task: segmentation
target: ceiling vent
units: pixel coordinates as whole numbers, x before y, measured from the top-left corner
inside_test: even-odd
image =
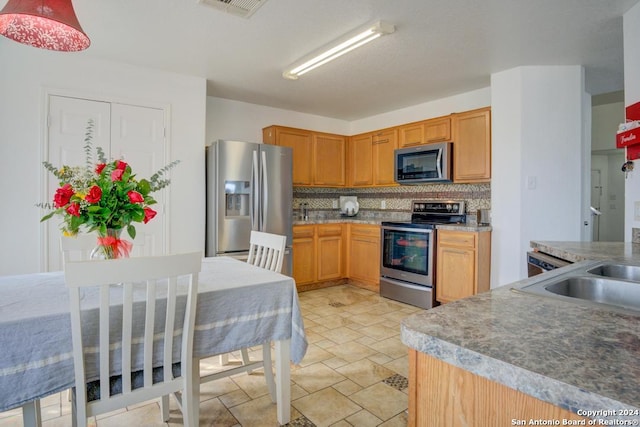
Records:
[[[245,18],[249,18],[258,8],[268,0],[196,0],[200,3],[211,6],[221,11]]]

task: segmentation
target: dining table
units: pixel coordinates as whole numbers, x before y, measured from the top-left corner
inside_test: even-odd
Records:
[[[199,277],[193,355],[196,360],[270,342],[274,343],[277,418],[280,425],[290,422],[290,364],[300,364],[308,347],[294,279],[290,277],[246,263],[230,257],[208,257],[203,259]],[[39,399],[74,387],[74,372],[70,317],[69,295],[64,279],[63,271],[0,277],[0,412],[23,406],[24,425],[38,425],[37,412]],[[195,399],[199,402],[198,387],[194,387]]]

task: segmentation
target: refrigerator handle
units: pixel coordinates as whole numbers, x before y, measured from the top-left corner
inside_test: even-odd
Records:
[[[265,213],[268,209],[269,200],[268,187],[269,189],[268,180],[268,175],[266,153],[264,150],[261,150],[261,171],[262,175],[261,184],[261,205],[260,214],[260,230],[265,230]]]
[[[252,166],[251,175],[251,185],[250,208],[250,218],[251,226],[252,230],[259,230],[259,227],[257,223],[258,219],[258,214],[257,210],[258,208],[257,197],[259,189],[258,162],[258,154],[256,150],[253,150]]]

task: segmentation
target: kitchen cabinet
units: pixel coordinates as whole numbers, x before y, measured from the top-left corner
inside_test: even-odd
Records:
[[[399,140],[398,144],[399,148],[414,146],[437,142],[451,141],[451,120],[450,116],[445,116],[413,123],[398,127],[399,135]]]
[[[263,129],[263,142],[293,148],[293,186],[309,186],[342,187],[346,185],[346,145],[347,137],[340,135],[317,132],[280,126],[271,126]]]
[[[344,278],[344,255],[343,224],[336,223],[332,224],[300,225],[293,226],[293,241],[292,245],[293,255],[293,277],[298,285],[303,285]]]
[[[293,226],[293,239],[292,241],[293,261],[292,275],[295,280],[297,285],[311,283],[315,281],[316,274],[315,270],[316,266],[315,259],[316,255],[315,240],[315,225]]]
[[[321,281],[344,278],[343,267],[344,260],[343,251],[343,241],[342,234],[343,226],[340,224],[322,224],[317,226],[316,230],[317,240],[317,269],[317,281]]]
[[[574,413],[492,381],[413,349],[409,349],[409,410],[408,427],[425,426],[501,426],[514,425],[514,420],[587,420]]]
[[[489,182],[491,177],[491,130],[490,107],[465,112],[454,114],[452,119],[453,129],[454,155],[454,165],[453,170],[455,183]]]
[[[347,273],[348,277],[359,285],[375,292],[379,292],[380,268],[380,227],[376,225],[360,224],[349,224],[349,231],[347,265],[348,263]]]
[[[489,290],[490,282],[490,265],[491,231],[478,232],[443,230],[438,230],[436,234],[437,238],[436,287],[436,300],[442,303],[449,302]]]
[[[352,187],[375,186],[386,186],[397,185],[394,179],[394,151],[397,147],[397,138],[398,132],[397,128],[391,128],[389,129],[357,135],[350,138],[349,145],[348,168],[348,185]]]

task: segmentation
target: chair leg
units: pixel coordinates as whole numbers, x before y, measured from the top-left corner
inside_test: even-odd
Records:
[[[276,389],[273,372],[272,366],[271,353],[271,347],[270,342],[263,343],[263,356],[264,372],[265,378],[272,402],[276,403]]]
[[[26,427],[41,427],[41,419],[40,400],[36,400],[31,402],[24,404],[22,408],[23,416],[23,425]]]
[[[219,362],[221,366],[226,366],[229,362],[229,353],[219,354]]]
[[[251,361],[249,357],[247,348],[243,348],[241,349],[242,363],[243,365],[247,365],[247,364],[251,363]],[[250,375],[253,372],[250,370],[246,373]]]
[[[170,395],[165,395],[163,396],[162,396],[160,401],[161,417],[163,422],[168,422],[170,418],[169,409],[170,409],[169,396]]]

